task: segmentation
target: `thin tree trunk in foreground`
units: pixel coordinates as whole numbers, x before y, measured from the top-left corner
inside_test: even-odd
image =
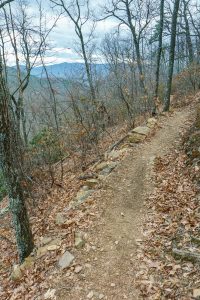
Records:
[[[2,63],[0,58],[0,167],[2,170],[6,183],[9,200],[10,208],[12,215],[13,226],[15,231],[16,242],[18,250],[20,264],[26,257],[30,255],[34,247],[33,239],[26,206],[22,184],[23,178],[23,173],[22,169],[23,165],[22,155],[23,157],[22,148],[22,143],[18,129],[16,117],[13,111],[12,101],[5,82],[2,70]]]

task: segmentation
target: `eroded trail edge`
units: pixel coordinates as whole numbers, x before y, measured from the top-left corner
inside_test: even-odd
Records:
[[[178,147],[180,143],[181,132],[192,124],[188,121],[192,118],[193,110],[188,107],[180,111],[176,111],[172,116],[166,117],[161,117],[156,134],[144,143],[140,144],[134,148],[108,177],[101,190],[95,193],[94,197],[99,209],[99,219],[95,221],[95,225],[87,234],[86,244],[84,248],[76,253],[76,261],[81,267],[81,272],[74,273],[73,275],[67,272],[63,272],[62,277],[62,282],[58,281],[56,286],[58,299],[68,299],[72,300],[91,299],[112,299],[116,300],[127,299],[131,300],[138,299],[138,292],[135,286],[135,281],[137,261],[137,244],[143,237],[142,230],[145,217],[145,211],[144,202],[147,195],[150,194],[154,186],[151,175],[152,167],[155,157],[161,157],[171,151],[174,147]]]

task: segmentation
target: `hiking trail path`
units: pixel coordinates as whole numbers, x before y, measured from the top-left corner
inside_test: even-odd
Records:
[[[159,125],[154,136],[150,137],[143,143],[139,144],[131,150],[112,173],[107,178],[103,187],[98,194],[95,199],[101,213],[98,219],[88,233],[85,247],[79,251],[76,260],[83,268],[81,272],[77,274],[71,279],[67,276],[63,275],[62,282],[57,283],[58,300],[82,300],[93,299],[124,300],[122,299],[135,300],[140,299],[134,283],[137,270],[137,242],[143,239],[142,227],[145,221],[145,198],[150,194],[154,187],[154,183],[152,177],[153,164],[155,157],[161,157],[168,153],[173,149],[179,147],[181,140],[181,132],[188,127],[189,121],[194,113],[193,109],[187,107],[176,111],[170,116],[160,117],[159,121]]]

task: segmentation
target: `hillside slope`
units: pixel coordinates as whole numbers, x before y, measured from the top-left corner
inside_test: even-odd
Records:
[[[148,299],[171,299],[167,295],[179,292],[181,296],[172,299],[190,299],[193,287],[189,288],[187,280],[185,289],[178,288],[172,280],[177,273],[171,273],[172,285],[169,289],[169,272],[163,273],[170,267],[164,263],[171,257],[168,253],[164,253],[162,247],[162,239],[155,223],[149,223],[149,217],[154,216],[157,223],[157,215],[161,216],[162,221],[163,210],[159,214],[159,204],[166,200],[161,188],[157,193],[158,212],[156,216],[154,207],[144,205],[147,198],[153,206],[154,202],[150,196],[157,185],[162,187],[161,183],[165,181],[165,177],[156,179],[153,173],[154,162],[161,159],[165,162],[165,156],[169,156],[172,172],[165,175],[173,179],[173,185],[176,189],[175,179],[180,178],[181,182],[187,179],[182,169],[180,174],[173,174],[174,162],[172,153],[179,154],[179,148],[183,131],[189,128],[194,117],[194,109],[187,107],[168,115],[160,117],[155,133],[147,138],[144,142],[132,145],[119,159],[116,155],[117,151],[112,152],[115,169],[107,176],[94,187],[95,180],[91,181],[93,192],[86,201],[87,189],[79,193],[84,183],[80,179],[80,173],[67,178],[67,173],[62,187],[54,187],[51,191],[47,190],[36,208],[35,213],[33,209],[31,220],[33,227],[36,249],[35,257],[30,257],[24,271],[16,274],[17,280],[12,281],[8,275],[12,273],[12,266],[16,261],[16,250],[14,246],[9,214],[0,224],[3,238],[2,249],[8,249],[3,253],[1,261],[2,267],[1,271],[0,292],[1,299],[38,299],[75,300],[96,299],[119,300],[126,299],[131,300]],[[176,265],[180,286],[185,273],[180,276],[180,261]],[[170,243],[172,225],[168,231],[162,231],[164,236]],[[146,226],[153,234],[149,241],[146,235]],[[79,194],[79,206],[74,205],[74,199],[76,199]],[[161,269],[159,259],[164,256],[163,266]],[[104,172],[108,170],[105,160],[100,166],[104,165]],[[171,202],[164,203],[164,208],[173,202],[174,193]],[[160,278],[166,281],[165,287],[160,283]],[[182,199],[178,194],[175,199],[181,203]],[[182,297],[182,290],[186,294],[186,298]],[[188,271],[193,270],[190,266],[186,266]],[[156,278],[158,270],[162,275]],[[155,261],[151,259],[156,252]],[[184,213],[187,212],[187,201]],[[189,195],[194,193],[189,189]],[[158,295],[164,295],[163,298],[159,298]],[[178,214],[173,214],[179,218]]]

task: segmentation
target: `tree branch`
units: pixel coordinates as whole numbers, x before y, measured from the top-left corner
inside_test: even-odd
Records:
[[[2,3],[0,3],[0,9],[4,7],[5,5],[10,3],[14,1],[15,0],[7,0]]]

